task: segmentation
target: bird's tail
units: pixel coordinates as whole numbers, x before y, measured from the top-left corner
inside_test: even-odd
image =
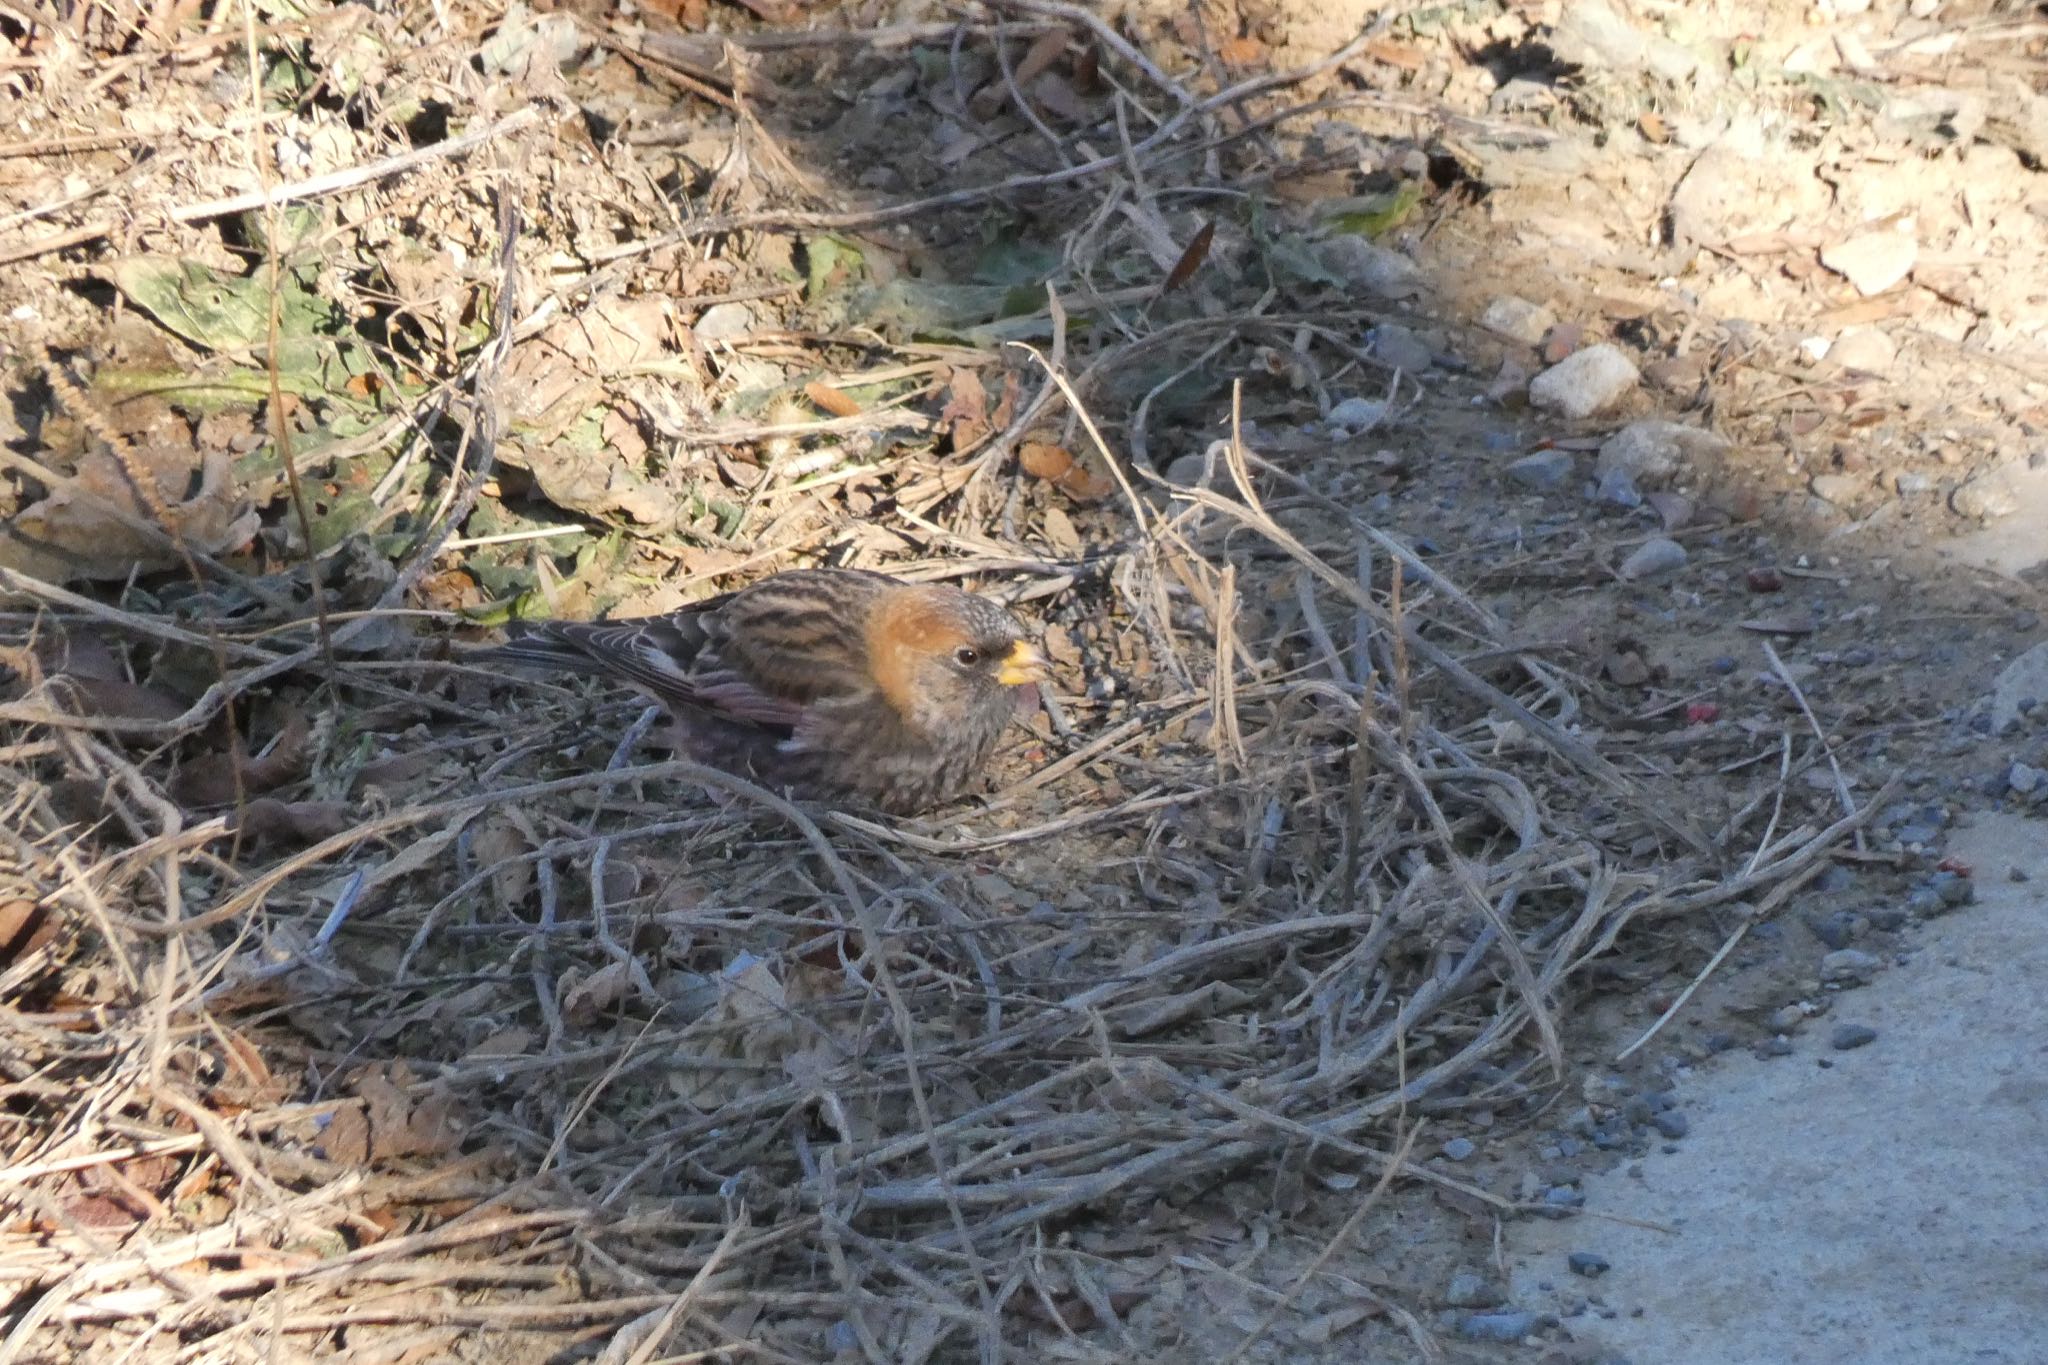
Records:
[[[590,672],[592,662],[587,652],[552,633],[544,624],[514,622],[508,627],[510,635],[504,643],[481,647],[467,652],[466,662],[482,667],[523,666],[551,671]]]

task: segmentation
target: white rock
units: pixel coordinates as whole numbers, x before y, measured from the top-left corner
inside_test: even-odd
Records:
[[[2009,480],[1999,471],[1991,471],[1977,476],[1960,485],[1950,496],[1950,507],[1961,516],[1988,521],[2009,515],[2017,509],[2018,500]]]
[[[1831,348],[1831,343],[1828,338],[1820,336],[1807,336],[1798,343],[1798,349],[1805,362],[1809,364],[1816,364],[1825,359]]]
[[[1821,263],[1847,279],[1865,297],[1878,294],[1902,281],[1911,271],[1917,258],[1917,243],[1912,237],[1893,231],[1875,231],[1862,234],[1823,248],[1820,253]]]
[[[1535,407],[1581,420],[1608,408],[1636,386],[1640,376],[1636,366],[1619,348],[1605,342],[1578,351],[1536,377],[1530,384],[1530,401]]]
[[[1889,372],[1896,358],[1896,349],[1890,338],[1880,330],[1866,326],[1847,329],[1835,342],[1829,353],[1835,363],[1843,368],[1879,375]]]
[[[1629,424],[1602,444],[1595,465],[1596,479],[1615,473],[1626,474],[1638,488],[1653,487],[1668,481],[1684,467],[1719,458],[1731,450],[1731,443],[1719,434],[1676,422],[1650,419]]]
[[[1658,577],[1677,571],[1685,565],[1689,556],[1683,546],[1670,539],[1659,537],[1648,540],[1627,557],[1619,567],[1618,573],[1624,580],[1635,581]]]
[[[1537,346],[1556,321],[1555,314],[1546,307],[1512,295],[1504,295],[1492,300],[1481,315],[1480,322],[1483,327],[1501,336],[1532,346]]]

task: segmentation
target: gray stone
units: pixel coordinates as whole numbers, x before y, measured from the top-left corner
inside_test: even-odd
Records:
[[[1882,960],[1874,954],[1853,948],[1841,948],[1824,955],[1819,968],[1820,979],[1825,983],[1861,985],[1870,981],[1882,968]]]
[[[1494,298],[1481,314],[1480,324],[1488,330],[1531,347],[1539,345],[1548,331],[1556,322],[1556,315],[1548,308],[1511,295]]]
[[[1468,1340],[1509,1343],[1519,1342],[1536,1330],[1540,1322],[1538,1315],[1530,1311],[1512,1309],[1496,1312],[1468,1314],[1458,1322],[1457,1333]]]
[[[1643,496],[1630,474],[1624,469],[1611,469],[1598,475],[1595,493],[1596,500],[1602,503],[1632,510],[1643,502]]]
[[[1835,342],[1829,352],[1829,358],[1844,369],[1856,370],[1875,375],[1883,375],[1891,369],[1896,359],[1896,347],[1885,333],[1874,328],[1857,327],[1847,330]]]
[[[1836,1026],[1830,1036],[1830,1046],[1837,1050],[1851,1050],[1863,1047],[1875,1041],[1877,1037],[1876,1030],[1868,1025],[1845,1023]]]
[[[1647,541],[1630,554],[1619,567],[1618,571],[1623,580],[1640,581],[1668,575],[1684,567],[1689,556],[1683,546],[1668,538],[1656,537]]]
[[[2000,471],[1995,470],[1978,475],[1959,486],[1950,496],[1950,506],[1959,515],[1981,521],[1989,521],[2011,515],[2019,507],[2018,497],[2008,478]]]
[[[1386,415],[1386,405],[1383,401],[1353,396],[1345,399],[1335,405],[1326,420],[1328,425],[1356,432],[1369,430],[1379,425]]]
[[[1831,506],[1845,509],[1851,506],[1870,486],[1867,480],[1854,475],[1829,473],[1815,476],[1810,480],[1809,486],[1815,495]]]
[[[1570,453],[1556,449],[1547,449],[1518,459],[1506,467],[1506,476],[1521,486],[1539,491],[1551,491],[1561,486],[1573,474],[1574,462]]]
[[[1456,1308],[1485,1308],[1500,1304],[1505,1298],[1504,1290],[1496,1283],[1476,1272],[1462,1271],[1453,1274],[1442,1301],[1448,1306]]]
[[[1604,1257],[1596,1253],[1583,1251],[1569,1252],[1567,1259],[1567,1264],[1572,1273],[1588,1278],[1596,1278],[1611,1269],[1611,1263]]]
[[[1476,1146],[1469,1138],[1457,1137],[1444,1142],[1442,1149],[1444,1156],[1453,1161],[1465,1161],[1476,1153]]]
[[[1585,419],[1613,405],[1635,387],[1640,377],[1636,366],[1620,348],[1606,342],[1579,350],[1537,376],[1530,384],[1530,401],[1535,407],[1574,419]]]
[[[1612,471],[1624,471],[1638,487],[1654,489],[1689,468],[1723,458],[1732,448],[1732,443],[1718,434],[1694,426],[1658,419],[1647,419],[1627,425],[1603,442],[1595,462],[1595,476],[1604,476]]]
[[[1396,324],[1383,324],[1372,329],[1369,338],[1375,356],[1384,364],[1411,374],[1419,373],[1429,368],[1435,358],[1430,346],[1411,330]]]
[[[1353,234],[1341,234],[1326,239],[1317,246],[1317,254],[1323,267],[1369,294],[1390,299],[1407,298],[1421,291],[1423,282],[1422,272],[1415,262],[1397,252],[1381,247]]]

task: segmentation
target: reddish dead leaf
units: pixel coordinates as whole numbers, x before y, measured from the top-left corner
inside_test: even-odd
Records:
[[[1545,364],[1554,365],[1571,355],[1583,344],[1585,337],[1584,326],[1574,322],[1560,322],[1548,330],[1541,344],[1540,351]]]
[[[1780,592],[1784,586],[1783,577],[1777,569],[1769,566],[1750,567],[1745,576],[1745,585],[1750,593],[1763,594]]]
[[[1260,40],[1246,35],[1225,40],[1218,48],[1218,57],[1228,67],[1246,67],[1266,64],[1269,49]]]
[[[1687,705],[1685,712],[1686,725],[1692,726],[1710,723],[1719,718],[1720,708],[1716,702],[1695,702]]]
[[[1974,865],[1957,858],[1953,857],[1946,857],[1936,864],[1936,870],[1964,877],[1974,877]]]
[[[1664,120],[1654,112],[1645,112],[1639,117],[1638,126],[1642,136],[1648,141],[1658,144],[1668,143],[1671,136],[1669,129]]]
[[[285,1088],[268,1066],[258,1048],[241,1033],[225,1025],[218,1025],[217,1029],[228,1064],[225,1076],[208,1097],[215,1108],[226,1114],[232,1107],[237,1109],[276,1103],[284,1098]]]
[[[361,1212],[357,1217],[359,1238],[365,1243],[374,1243],[397,1231],[405,1225],[405,1220],[387,1206]],[[368,1229],[359,1225],[365,1223],[369,1224]]]
[[[258,844],[276,842],[302,845],[316,843],[339,834],[351,827],[354,821],[345,803],[336,801],[309,801],[287,802],[271,797],[258,797],[244,806],[236,829],[247,841]]]
[[[372,1159],[383,1160],[407,1156],[438,1156],[453,1150],[461,1141],[462,1131],[454,1098],[438,1088],[416,1097],[408,1091],[415,1078],[403,1063],[396,1063],[388,1070],[375,1066],[358,1075],[353,1088],[363,1101],[362,1115],[368,1124],[367,1151]]]
[[[453,613],[460,613],[481,606],[484,600],[483,594],[475,579],[464,569],[452,568],[425,575],[415,592],[420,605],[429,609]]]
[[[816,407],[834,417],[847,418],[858,416],[862,410],[857,402],[836,388],[819,381],[813,381],[805,386],[805,394]]]
[[[1382,63],[1411,71],[1420,70],[1426,61],[1424,54],[1412,45],[1387,38],[1379,38],[1371,41],[1364,47],[1364,54]]]
[[[0,903],[0,961],[11,963],[40,949],[56,936],[57,921],[46,909],[27,899],[13,899]]]
[[[1076,466],[1072,455],[1056,444],[1026,441],[1021,445],[1019,453],[1020,468],[1033,477],[1049,481],[1056,481],[1066,476]]]
[[[975,446],[990,430],[987,413],[988,401],[985,389],[976,370],[964,367],[954,367],[949,376],[947,401],[940,414],[940,424],[950,430],[954,452],[958,452]]]
[[[1027,87],[1040,76],[1050,70],[1067,49],[1071,36],[1063,29],[1054,29],[1043,34],[1035,40],[1015,69],[1014,78],[1019,87]]]
[[[288,711],[281,732],[259,757],[252,758],[231,750],[201,755],[185,763],[171,783],[171,795],[186,807],[210,807],[230,805],[239,798],[267,792],[302,777],[310,765],[310,723],[302,709]],[[241,775],[239,790],[235,776],[238,765]]]
[[[66,674],[50,678],[51,697],[71,714],[119,719],[167,722],[184,714],[187,704],[172,694],[150,685],[122,680],[79,677]]]
[[[1214,236],[1214,222],[1205,222],[1197,231],[1165,279],[1162,291],[1170,292],[1185,284],[1200,268],[1205,261]]]
[[[432,751],[411,751],[396,754],[367,763],[357,772],[357,790],[399,791],[421,776],[434,770],[444,756]]]
[[[370,1128],[369,1121],[362,1109],[351,1106],[339,1109],[332,1114],[320,1138],[320,1149],[329,1161],[344,1165],[362,1165],[369,1157]]]

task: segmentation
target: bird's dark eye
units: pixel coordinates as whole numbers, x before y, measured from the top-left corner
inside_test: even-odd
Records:
[[[977,649],[971,646],[961,646],[954,651],[954,659],[961,667],[972,667],[979,663],[981,655]]]

